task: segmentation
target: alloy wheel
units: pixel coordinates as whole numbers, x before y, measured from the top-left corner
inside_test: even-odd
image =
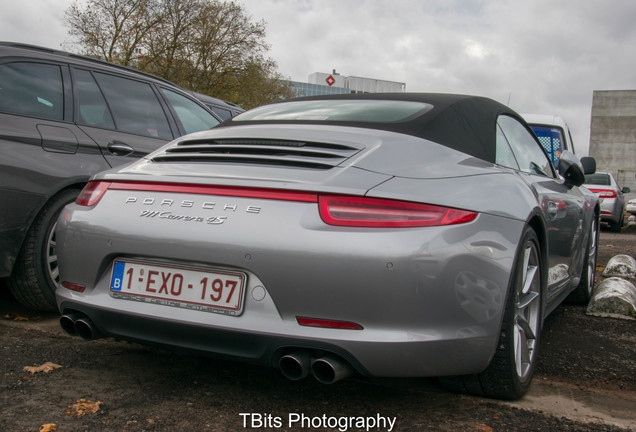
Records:
[[[540,267],[537,248],[535,242],[529,242],[525,248],[523,258],[523,266],[522,283],[518,286],[517,297],[517,302],[515,306],[515,318],[513,332],[515,365],[517,374],[522,382],[529,378],[538,347],[538,336],[540,328],[540,288]]]
[[[57,250],[56,236],[56,232],[57,222],[52,227],[49,233],[46,246],[46,267],[51,281],[57,289],[59,286],[59,272]]]

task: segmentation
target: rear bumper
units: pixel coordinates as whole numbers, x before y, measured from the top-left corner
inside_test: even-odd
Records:
[[[620,208],[619,202],[615,199],[603,199],[601,203],[601,210],[600,219],[603,221],[616,223],[621,219],[622,213],[623,208]]]
[[[101,335],[170,349],[182,352],[209,355],[216,357],[270,367],[277,367],[282,356],[291,352],[306,350],[321,356],[332,353],[344,358],[360,375],[384,377],[427,377],[479,373],[489,364],[498,335],[478,336],[470,334],[459,334],[453,339],[429,338],[424,335],[418,335],[392,340],[374,340],[370,338],[353,339],[340,336],[347,330],[311,329],[304,336],[295,331],[284,334],[205,327],[194,323],[149,318],[136,313],[127,313],[121,310],[111,310],[62,299],[60,307],[63,314],[79,312],[88,316],[92,321]]]
[[[68,205],[58,220],[57,235],[61,280],[87,287],[82,293],[61,288],[56,293],[61,313],[80,312],[88,316],[103,335],[186,350],[219,355],[269,366],[276,365],[282,353],[298,348],[336,353],[347,360],[360,374],[378,376],[441,376],[477,373],[487,367],[495,351],[517,244],[524,222],[480,213],[475,221],[462,225],[407,229],[370,229],[327,226],[321,221],[314,203],[258,201],[245,198],[231,198],[233,208],[224,224],[212,226],[194,220],[149,218],[146,212],[105,204],[127,200],[129,195],[110,191],[94,210]],[[195,266],[244,272],[247,278],[242,314],[235,316],[112,297],[109,289],[114,258],[157,261],[169,266]],[[352,330],[300,326],[296,317],[353,322],[364,329]],[[259,215],[238,211],[249,206],[259,206]]]

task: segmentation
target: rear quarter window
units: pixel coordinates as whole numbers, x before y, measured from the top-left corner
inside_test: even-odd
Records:
[[[58,120],[63,120],[64,112],[64,103],[62,77],[60,67],[56,65],[20,62],[0,64],[0,111],[45,119]]]
[[[99,73],[95,73],[95,77],[101,88],[111,110],[117,130],[124,132],[166,140],[171,140],[173,136],[167,118],[159,100],[153,90],[150,84],[116,76]]]

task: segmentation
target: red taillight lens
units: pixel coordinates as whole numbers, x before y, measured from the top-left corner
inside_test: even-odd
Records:
[[[590,189],[590,191],[596,194],[600,198],[615,198],[617,197],[617,193],[615,190],[601,189]]]
[[[363,330],[362,326],[356,323],[345,321],[341,321],[318,319],[314,318],[300,317],[296,317],[298,324],[302,326],[314,327],[325,328],[342,329],[349,330]]]
[[[93,206],[97,204],[101,199],[110,186],[111,182],[92,181],[86,184],[86,185],[80,193],[75,202],[76,204],[84,206]]]
[[[381,199],[346,196],[327,196],[319,196],[319,209],[321,217],[325,223],[338,226],[363,227],[425,227],[466,223],[473,220],[477,217],[477,213],[463,210],[439,206]]]
[[[86,287],[85,285],[78,284],[66,281],[65,281],[61,283],[63,287],[73,291],[79,292],[81,293],[85,291]]]

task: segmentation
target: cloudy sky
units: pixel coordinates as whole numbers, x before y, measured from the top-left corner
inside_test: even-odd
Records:
[[[406,91],[466,93],[487,96],[509,105],[517,111],[561,115],[570,124],[578,153],[587,154],[593,90],[636,89],[636,3],[632,0],[262,0],[237,0],[255,21],[264,20],[267,24],[267,41],[271,47],[268,55],[277,62],[280,72],[292,80],[306,81],[310,73],[336,71],[345,76],[360,76],[406,83]],[[63,23],[64,11],[73,0],[0,0],[0,39],[30,43],[59,48],[67,38],[67,30]]]

